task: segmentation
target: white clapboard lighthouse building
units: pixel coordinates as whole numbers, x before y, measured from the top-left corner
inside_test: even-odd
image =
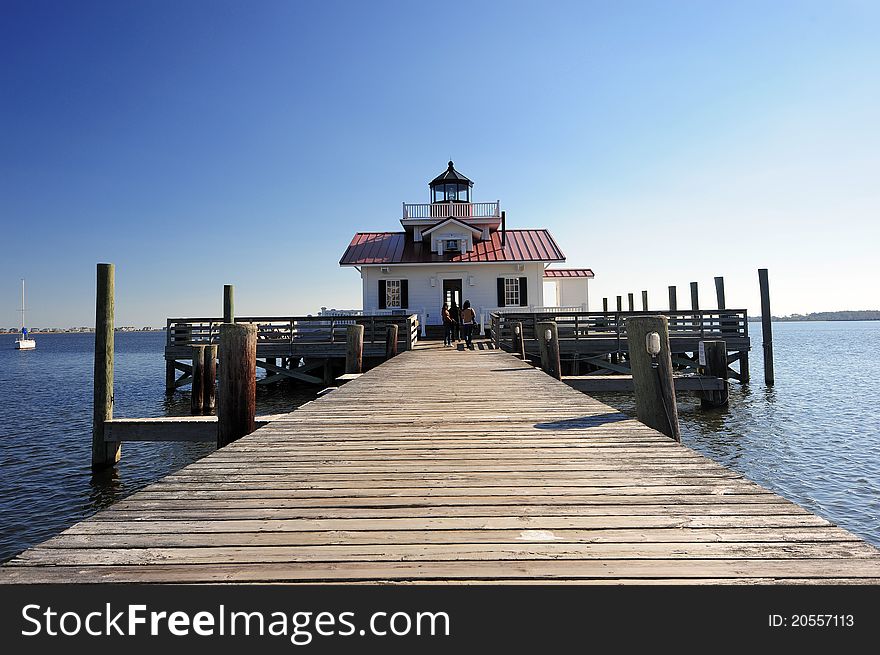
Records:
[[[565,261],[565,256],[547,229],[509,229],[499,202],[472,202],[473,182],[456,170],[451,160],[446,170],[430,182],[430,202],[421,204],[403,203],[402,231],[356,233],[340,261],[340,265],[354,267],[360,272],[363,286],[363,314],[418,313],[422,324],[432,333],[432,326],[441,326],[441,309],[444,302],[460,305],[467,299],[484,327],[493,310],[539,311],[553,307],[581,310],[589,309],[588,281],[594,276],[590,269],[550,268]],[[545,282],[552,282],[556,293],[545,299]]]

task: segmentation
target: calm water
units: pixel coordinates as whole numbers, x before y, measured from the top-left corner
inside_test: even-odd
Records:
[[[0,552],[2,562],[27,547],[52,536],[77,521],[213,451],[213,445],[201,443],[124,443],[119,466],[113,471],[93,478],[90,467],[92,387],[94,335],[90,334],[36,335],[37,350],[26,352],[13,350],[14,335],[0,335]],[[189,392],[187,387],[168,397],[164,392],[164,333],[116,333],[114,417],[150,417],[170,415],[189,415]],[[257,413],[287,412],[312,397],[309,393],[279,384],[275,389],[258,388]]]
[[[684,394],[679,396],[683,441],[688,445],[824,517],[880,546],[880,322],[774,323],[777,385],[769,390],[763,384],[760,326],[753,323],[752,384],[746,389],[733,382],[730,409],[705,411]],[[30,353],[12,350],[13,335],[0,337],[0,555],[0,562],[159,478],[212,451],[208,444],[126,443],[118,470],[94,479],[90,471],[91,391],[93,335],[37,335],[38,349]],[[164,393],[163,333],[117,333],[115,416],[122,417],[185,415],[189,413],[189,393],[181,390],[168,399]],[[273,390],[258,388],[258,412],[290,410],[311,396],[282,386]],[[600,399],[625,411],[633,412],[631,396],[601,393]]]

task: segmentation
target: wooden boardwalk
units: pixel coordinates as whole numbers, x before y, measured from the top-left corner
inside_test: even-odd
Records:
[[[0,582],[163,582],[186,583],[251,582],[504,582],[653,583],[880,582],[880,552],[862,540],[514,358],[485,346],[472,352],[432,346],[405,353],[231,445],[188,466],[24,553],[0,569]]]

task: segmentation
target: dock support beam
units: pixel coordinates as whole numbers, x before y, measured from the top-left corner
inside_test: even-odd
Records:
[[[635,311],[634,297],[634,293],[628,293],[628,311],[631,312]]]
[[[642,310],[647,312],[648,308],[648,291],[644,289],[641,293],[642,303]]]
[[[192,373],[191,396],[191,414],[198,415],[202,413],[204,405],[204,375],[205,345],[192,345]]]
[[[114,264],[98,263],[97,268],[95,341],[93,410],[92,468],[97,470],[113,466],[119,460],[121,451],[120,442],[105,442],[105,422],[113,418],[114,354],[115,274]]]
[[[626,319],[626,330],[629,347],[629,356],[635,392],[636,410],[638,420],[647,425],[680,442],[680,436],[676,402],[673,383],[673,375],[668,333],[668,319],[664,316],[639,316]],[[655,359],[647,350],[647,337],[653,333],[658,333],[660,349]]]
[[[695,311],[699,310],[698,282],[691,282],[690,285],[691,305],[691,309]]]
[[[202,404],[203,410],[209,412],[215,409],[216,403],[216,387],[218,346],[215,344],[205,346],[202,370],[203,382],[203,397]]]
[[[768,269],[758,269],[761,302],[764,372],[766,385],[771,386],[775,384],[775,377],[773,357],[773,349],[771,315],[768,272]]]
[[[223,294],[223,323],[235,323],[234,312],[234,285],[224,285]]]
[[[220,392],[218,412],[218,449],[250,433],[255,429],[256,355],[257,330],[254,324],[244,324],[223,323],[220,328],[220,344],[219,355],[221,363],[220,374]]]
[[[537,335],[540,348],[542,370],[549,375],[561,381],[561,366],[558,333],[558,328],[556,322],[539,322],[536,326],[539,335]]]
[[[608,298],[604,296],[602,303],[603,309],[603,313],[608,313]]]
[[[673,285],[668,286],[669,304],[669,311],[677,311],[677,287]]]
[[[386,331],[385,354],[385,359],[387,360],[395,357],[398,353],[398,327],[395,323],[387,326]]]
[[[363,365],[363,354],[364,332],[365,329],[363,325],[349,325],[347,328],[346,370],[346,374],[357,373],[362,373]]]
[[[616,295],[616,304],[617,312],[619,313],[623,311],[622,300],[622,296],[618,295],[617,297]]]
[[[727,343],[722,340],[701,341],[705,360],[704,373],[719,378],[723,380],[723,389],[719,390],[705,391],[698,392],[701,402],[701,406],[705,408],[713,408],[724,407],[728,405],[729,395],[727,352]]]

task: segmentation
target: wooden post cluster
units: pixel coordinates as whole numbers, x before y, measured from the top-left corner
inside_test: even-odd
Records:
[[[512,324],[513,335],[512,335],[514,351],[525,361],[526,359],[524,335],[522,322],[517,321]]]
[[[768,269],[758,269],[761,303],[763,351],[765,382],[768,386],[772,386],[775,382],[775,377],[773,357],[773,348],[771,314],[769,288]]]
[[[347,326],[346,371],[347,374],[354,373],[362,373],[363,369],[363,358],[364,326],[356,324]]]
[[[680,442],[680,436],[668,334],[668,319],[664,316],[637,316],[626,319],[626,328],[629,356],[634,384],[637,418],[645,424]],[[657,367],[652,367],[653,359],[646,348],[646,338],[655,331],[659,336],[660,350],[657,356]]]
[[[386,327],[385,358],[386,360],[390,359],[397,355],[398,351],[398,324],[391,324]]]
[[[723,340],[701,341],[705,363],[702,367],[705,374],[719,378],[723,380],[723,390],[716,390],[702,391],[697,394],[701,400],[701,406],[705,408],[714,408],[727,406],[729,401],[729,395],[727,356],[727,343]]]
[[[192,345],[192,372],[191,413],[197,415],[214,409],[216,401],[216,370],[217,346],[208,344]]]
[[[257,333],[256,325],[243,323],[241,324],[225,323],[220,326],[220,342],[219,355],[221,364],[218,415],[218,449],[252,432],[255,428],[256,382],[256,355]]]
[[[542,370],[549,375],[557,379],[561,380],[561,372],[560,349],[558,335],[558,328],[556,322],[540,322],[536,324],[537,334],[540,349]]]
[[[105,422],[112,419],[114,395],[114,322],[115,306],[115,268],[113,264],[100,263],[97,268],[95,342],[93,393],[93,414],[92,469],[101,469],[115,465],[121,454],[120,442],[105,442]]]

